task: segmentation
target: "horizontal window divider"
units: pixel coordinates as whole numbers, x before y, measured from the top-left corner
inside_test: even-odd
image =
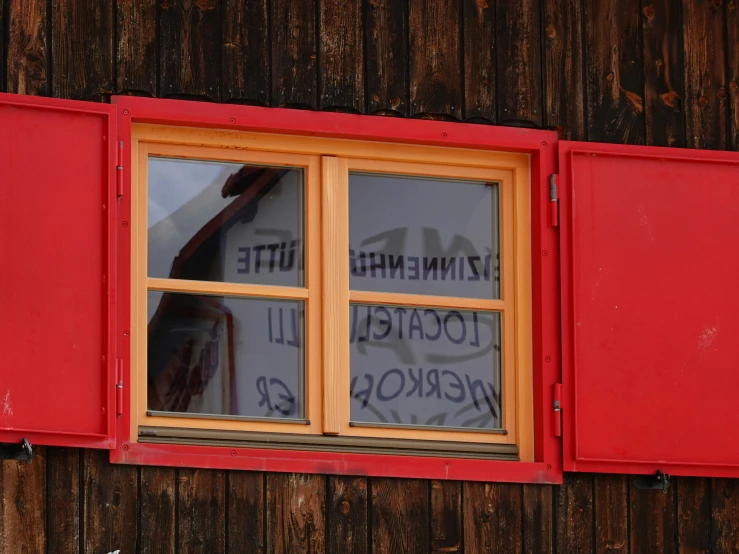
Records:
[[[245,431],[233,431],[181,428],[146,427],[140,427],[138,442],[145,443],[184,444],[235,447],[281,449],[288,450],[331,451],[339,452],[464,458],[487,459],[495,459],[519,461],[519,448],[515,444],[485,443],[473,443],[366,437],[355,437],[340,435],[299,435],[283,433],[265,433]]]
[[[239,297],[255,297],[294,300],[307,300],[309,296],[309,289],[305,288],[267,285],[244,284],[158,278],[147,278],[147,289],[168,292],[177,292],[193,294],[216,295],[223,295]]]
[[[358,422],[350,421],[349,425],[352,427],[379,428],[403,429],[416,430],[428,430],[448,432],[479,433],[502,435],[507,435],[508,431],[504,429],[489,429],[462,427],[421,425],[407,424],[400,424],[380,422],[375,423],[371,422]]]
[[[387,305],[409,306],[414,307],[444,308],[464,310],[491,311],[501,312],[505,310],[506,304],[504,300],[482,299],[410,294],[352,290],[349,294],[349,301],[353,303]]]
[[[155,411],[147,410],[146,415],[156,417],[181,418],[219,420],[229,420],[253,422],[261,422],[283,424],[295,424],[310,425],[311,421],[307,419],[291,418],[279,418],[259,417],[232,415],[210,414],[201,414],[182,412]]]

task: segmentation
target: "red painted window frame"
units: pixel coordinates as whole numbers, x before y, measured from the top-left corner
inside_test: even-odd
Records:
[[[221,128],[276,133],[526,153],[531,156],[532,261],[534,438],[535,462],[524,462],[466,459],[444,457],[349,453],[138,443],[130,442],[130,387],[123,387],[123,412],[117,419],[116,447],[111,451],[110,461],[114,463],[228,469],[359,475],[390,477],[553,483],[562,483],[562,460],[561,439],[555,436],[555,414],[552,410],[554,384],[560,382],[559,241],[557,230],[550,225],[549,175],[556,173],[558,140],[555,132],[549,131],[373,116],[119,96],[112,96],[118,114],[118,140],[123,142],[122,161],[122,194],[119,207],[120,229],[118,247],[118,330],[117,345],[124,381],[129,382],[130,362],[130,273],[131,235],[127,224],[131,213],[130,191],[131,122],[209,128]]]

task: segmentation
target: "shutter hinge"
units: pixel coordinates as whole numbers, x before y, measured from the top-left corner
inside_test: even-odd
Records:
[[[550,194],[549,223],[551,227],[558,227],[559,223],[559,204],[558,199],[556,174],[551,174],[550,177],[550,188],[549,186]]]
[[[553,400],[554,422],[554,429],[553,429],[555,437],[562,437],[562,430],[561,393],[562,383],[555,383],[553,387]]]
[[[123,415],[123,359],[116,359],[116,380],[115,389],[116,397],[115,401],[116,405],[116,415]]]
[[[116,150],[116,189],[117,197],[119,198],[123,196],[123,149],[124,145],[123,141],[118,141],[118,147]]]

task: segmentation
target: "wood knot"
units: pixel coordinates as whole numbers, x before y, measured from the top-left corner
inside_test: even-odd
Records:
[[[664,105],[671,108],[676,108],[676,102],[679,98],[679,95],[673,90],[669,91],[669,92],[661,94],[660,97],[661,100]]]
[[[643,12],[649,23],[653,20],[655,13],[654,9],[652,5],[648,5],[643,8]]]
[[[341,503],[341,508],[340,506],[341,511],[344,515],[348,515],[351,510],[351,508],[350,504],[347,500],[343,500]]]
[[[216,9],[217,0],[197,0],[196,5],[201,11],[207,11]]]
[[[721,8],[723,2],[721,1],[723,0],[713,0],[713,6],[716,8]]]
[[[390,99],[390,105],[392,109],[396,109],[400,105],[401,101],[399,97],[394,97]]]
[[[546,28],[545,30],[546,36],[549,40],[553,40],[556,36],[557,34],[555,26],[553,24],[549,24]]]
[[[726,88],[722,87],[718,90],[717,95],[717,96],[720,100],[724,100],[726,98],[726,94],[725,89]]]
[[[313,513],[312,512],[308,512],[306,516],[306,521],[309,523],[313,523],[314,519]]]
[[[736,92],[739,88],[739,84],[737,84],[736,79],[729,84],[729,88],[730,88],[732,92]]]
[[[489,7],[486,1],[487,0],[477,0],[477,6],[478,10],[482,10],[487,8]]]
[[[706,107],[709,103],[709,102],[708,98],[704,95],[698,99],[698,103],[701,108]]]
[[[493,514],[494,513],[494,509],[492,505],[493,504],[487,504],[485,508],[485,514],[489,516]]]
[[[606,81],[610,83],[613,82],[614,78],[614,72],[608,72],[606,75]]]

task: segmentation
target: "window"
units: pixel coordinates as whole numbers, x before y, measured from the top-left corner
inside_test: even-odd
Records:
[[[138,124],[132,130],[132,349],[131,442],[164,442],[359,452],[472,457],[533,461],[530,157],[522,154],[250,132],[222,131]]]

